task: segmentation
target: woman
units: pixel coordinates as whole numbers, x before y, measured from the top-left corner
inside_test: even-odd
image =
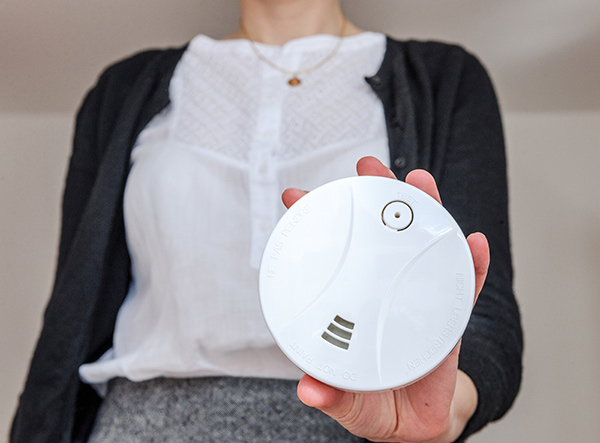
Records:
[[[241,0],[241,29],[221,42],[199,35],[186,48],[141,53],[109,68],[88,95],[79,112],[63,205],[63,223],[56,282],[11,433],[11,442],[52,441],[311,441],[451,441],[463,439],[504,414],[512,403],[520,383],[522,341],[518,310],[511,289],[512,274],[508,236],[506,176],[502,130],[494,93],[486,74],[476,59],[458,47],[436,43],[398,42],[377,33],[363,32],[345,19],[337,0]],[[338,391],[304,375],[297,387],[299,402],[294,393],[300,374],[278,351],[261,320],[255,288],[257,262],[269,231],[281,212],[274,200],[282,188],[298,186],[305,189],[351,174],[351,166],[362,156],[357,173],[401,178],[443,201],[465,232],[485,232],[493,254],[486,285],[481,290],[488,266],[488,245],[481,233],[469,236],[480,296],[461,345],[434,372],[411,386],[386,393],[354,394]],[[282,195],[288,207],[303,194],[293,188]],[[408,172],[418,167],[431,171],[437,182],[425,171]]]

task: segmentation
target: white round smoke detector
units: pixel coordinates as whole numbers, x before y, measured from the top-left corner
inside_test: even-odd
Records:
[[[474,269],[469,247],[461,230],[449,213],[429,195],[403,182],[387,178],[362,176],[335,181],[320,187],[298,200],[282,217],[268,240],[262,260],[259,279],[261,305],[268,328],[281,349],[299,368],[318,380],[341,389],[355,391],[379,391],[407,385],[421,378],[437,367],[457,344],[467,325],[474,300]]]

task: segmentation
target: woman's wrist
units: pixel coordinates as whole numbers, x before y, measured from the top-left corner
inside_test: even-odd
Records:
[[[474,414],[477,407],[478,399],[478,393],[475,385],[469,376],[461,370],[458,369],[455,392],[451,407],[451,422],[447,435],[447,442],[451,442],[457,439],[463,432],[468,422]]]
[[[447,429],[444,433],[432,440],[428,440],[426,443],[449,443],[453,442],[461,435],[470,419],[474,414],[477,407],[478,397],[478,393],[474,383],[467,374],[460,370],[457,371],[456,383],[454,395],[450,408],[449,415],[450,415]]]

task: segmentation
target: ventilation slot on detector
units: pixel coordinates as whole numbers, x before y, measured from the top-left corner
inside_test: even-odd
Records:
[[[332,322],[323,333],[321,337],[326,341],[335,346],[345,350],[349,348],[350,341],[355,324],[352,322],[346,320],[339,316],[336,316]]]

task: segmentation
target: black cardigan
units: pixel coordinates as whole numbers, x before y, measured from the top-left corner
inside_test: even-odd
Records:
[[[57,442],[83,442],[87,440],[100,400],[92,389],[80,381],[77,368],[84,363],[94,361],[110,347],[116,316],[130,284],[130,261],[125,240],[122,203],[131,149],[139,133],[152,117],[169,104],[168,89],[173,70],[186,48],[143,52],[118,63],[107,69],[87,96],[79,111],[64,194],[62,228],[56,277],[52,295],[45,312],[43,327],[11,430],[10,441],[14,443]],[[457,46],[428,42],[400,42],[388,38],[385,57],[379,72],[367,80],[384,105],[392,167],[398,178],[403,179],[408,171],[418,167],[431,171],[436,178],[445,207],[451,212],[465,233],[480,231],[486,234],[490,244],[492,260],[487,280],[464,336],[459,365],[474,381],[479,393],[479,404],[462,437],[468,436],[508,411],[518,391],[521,377],[522,337],[519,312],[512,290],[512,273],[508,225],[506,169],[502,127],[495,95],[487,74],[477,59]]]

